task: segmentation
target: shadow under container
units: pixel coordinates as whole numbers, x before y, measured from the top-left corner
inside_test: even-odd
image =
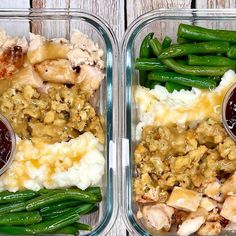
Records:
[[[114,96],[114,93],[117,89],[117,63],[118,51],[116,39],[110,27],[100,18],[92,14],[75,9],[68,10],[60,9],[2,9],[0,12],[0,28],[4,29],[9,35],[29,38],[29,32],[44,36],[49,39],[54,38],[65,38],[69,39],[73,30],[79,30],[87,35],[104,50],[105,72],[105,78],[101,85],[97,110],[104,117],[105,137],[104,151],[105,163],[105,173],[102,182],[102,189],[103,199],[99,206],[99,210],[89,216],[81,217],[81,222],[92,225],[93,229],[90,233],[80,231],[80,235],[106,235],[113,225],[117,215],[117,198],[118,193],[116,175],[116,135],[115,130],[117,119],[115,119],[117,110],[117,96]]]
[[[156,232],[151,229],[147,229],[143,223],[137,217],[137,212],[139,207],[135,199],[133,190],[134,179],[137,174],[135,170],[134,155],[135,148],[138,142],[136,139],[136,127],[139,122],[139,119],[134,98],[135,87],[139,84],[139,72],[134,68],[135,58],[139,57],[139,49],[143,39],[149,32],[154,32],[156,37],[162,41],[166,35],[172,38],[172,43],[176,43],[177,37],[177,30],[180,23],[190,24],[213,29],[223,29],[236,31],[236,10],[226,9],[219,10],[215,9],[207,10],[195,10],[191,9],[171,10],[162,9],[160,10],[152,11],[141,16],[132,23],[126,32],[122,46],[122,79],[120,82],[120,107],[124,110],[122,110],[120,119],[124,120],[121,126],[121,134],[122,140],[121,144],[122,156],[122,214],[127,227],[131,235],[140,235],[144,236],[153,235],[176,235],[176,232]]]

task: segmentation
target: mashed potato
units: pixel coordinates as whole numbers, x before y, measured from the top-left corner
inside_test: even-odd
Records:
[[[34,144],[29,140],[23,140],[19,138],[17,140],[17,147],[14,161],[9,168],[0,178],[0,191],[7,190],[14,192],[24,188],[36,191],[44,187],[49,189],[54,188],[76,186],[79,188],[84,189],[90,186],[97,185],[99,184],[104,173],[104,169],[105,161],[101,151],[102,151],[102,145],[98,143],[98,139],[94,137],[92,133],[87,132],[68,142],[63,142],[52,144]]]
[[[162,126],[172,124],[183,124],[186,122],[190,122],[194,121],[197,122],[205,119],[206,118],[212,118],[216,120],[221,120],[221,108],[224,97],[226,93],[229,88],[236,80],[234,71],[230,70],[224,74],[218,87],[212,91],[198,89],[194,88],[190,91],[180,90],[182,91],[175,91],[171,93],[168,92],[164,86],[156,85],[154,89],[150,90],[141,86],[137,86],[135,93],[135,100],[137,104],[139,118],[140,122],[137,127],[136,132],[136,139],[140,140],[143,127],[147,125],[160,125]]]

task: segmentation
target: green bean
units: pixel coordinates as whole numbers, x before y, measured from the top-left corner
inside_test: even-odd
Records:
[[[204,42],[192,44],[173,45],[168,48],[164,49],[163,51],[159,57],[159,59],[162,59],[176,57],[184,56],[190,54],[205,54],[222,52],[226,53],[230,47],[229,42],[222,42],[212,41],[210,42]]]
[[[41,195],[47,195],[45,194],[50,195],[48,194],[54,195],[58,193],[60,193],[64,191],[66,189],[42,189],[37,192]],[[77,188],[69,188],[72,189],[79,189]],[[81,190],[84,191],[86,190]]]
[[[62,214],[72,211],[75,208],[65,208],[67,209],[58,210],[54,212],[44,213],[41,214],[43,218],[43,220],[50,220],[55,218],[61,215]],[[92,213],[98,210],[98,207],[97,206],[93,206],[93,208],[90,204],[89,206],[84,204],[79,206],[78,205],[78,209],[80,209],[80,215],[83,215]]]
[[[91,204],[85,204],[75,208],[69,212],[67,213],[62,214],[55,218],[51,220],[47,221],[31,226],[30,227],[31,231],[35,233],[47,233],[54,232],[64,227],[72,224],[79,220],[79,216],[85,214],[90,211],[93,207],[95,205]]]
[[[216,82],[212,80],[194,76],[186,75],[181,75],[176,73],[163,71],[153,71],[148,74],[148,79],[157,81],[162,82],[171,82],[182,85],[191,87],[204,88],[212,89],[216,87]]]
[[[33,234],[37,234],[52,233],[61,229],[76,222],[80,218],[80,214],[74,210],[74,211],[67,213],[61,215],[52,220],[46,221],[30,226],[28,231],[32,232]]]
[[[155,39],[151,39],[149,42],[150,46],[152,49],[152,50],[157,57],[161,54],[162,49],[162,45],[157,38],[153,38]]]
[[[147,78],[147,71],[139,71],[139,84],[142,86],[146,85],[145,84],[145,82]]]
[[[162,84],[156,81],[153,81],[149,88],[152,89],[154,89],[156,85],[162,85]]]
[[[209,77],[204,77],[215,81],[217,82],[220,82],[221,80],[221,76],[207,76]]]
[[[82,205],[81,205],[75,208],[73,208],[78,210],[76,211],[81,215],[83,215],[91,213],[98,209],[97,206],[92,205],[94,204],[84,204]],[[54,214],[52,213],[46,216],[44,215],[43,219],[46,220],[51,220],[55,218],[60,216],[61,214],[61,213]],[[63,214],[69,212],[69,211],[65,211]],[[70,211],[72,211],[74,209],[71,210],[70,208]]]
[[[187,39],[199,41],[221,41],[236,42],[236,31],[221,30],[217,30],[209,29],[197,26],[184,24],[180,24],[178,28],[178,37],[181,37]]]
[[[174,90],[179,91],[183,89],[184,90],[189,90],[190,88],[190,87],[178,84],[171,82],[167,82],[166,81],[165,86],[169,93],[172,93]]]
[[[50,194],[48,193],[52,194],[55,194],[62,191],[62,189],[41,189],[37,192],[41,195]]]
[[[38,193],[30,190],[22,190],[24,191],[12,192],[6,191],[0,192],[0,204],[7,203],[9,203],[31,199],[39,195]]]
[[[89,210],[86,214],[90,214],[95,212],[98,211],[99,207],[97,206],[95,206]]]
[[[176,59],[176,62],[182,65],[188,65],[188,64],[187,60],[180,59]]]
[[[232,45],[227,52],[227,56],[230,58],[236,59],[236,45]]]
[[[41,214],[42,213],[45,213],[54,212],[54,211],[63,209],[68,207],[77,206],[82,203],[78,201],[64,201],[66,202],[61,202],[51,205],[46,206],[40,209]]]
[[[59,209],[52,212],[42,213],[41,214],[42,217],[45,218],[49,218],[47,217],[54,218],[58,216],[58,215],[63,214],[70,211],[74,209],[75,208],[70,207],[69,208]]]
[[[76,200],[84,202],[93,203],[99,202],[101,199],[95,195],[94,194],[86,193],[86,192],[79,189],[67,189],[63,190],[61,191],[63,192],[59,192],[56,194],[55,195],[47,194],[37,197],[34,199],[30,200],[26,203],[26,207],[27,211],[31,211],[37,209],[42,208],[50,204],[54,204],[60,202],[68,200]]]
[[[216,56],[224,56],[224,53],[216,53]]]
[[[97,195],[98,197],[98,198],[102,199],[102,197],[101,188],[99,187],[89,187],[85,190],[83,191],[86,191],[88,193]]]
[[[184,38],[178,37],[177,39],[177,43],[180,44],[185,44],[194,43],[190,40],[188,40]]]
[[[28,227],[12,226],[0,226],[0,233],[11,235],[29,235],[33,234],[29,228]]]
[[[36,234],[32,232],[30,228],[17,226],[0,226],[0,233],[2,233],[12,235],[31,235]],[[46,233],[43,234],[50,234],[50,235],[54,234],[58,234],[75,235],[78,231],[78,229],[74,226],[66,226],[54,232]]]
[[[154,33],[152,32],[153,33],[149,33],[143,40],[140,47],[140,52],[139,54],[140,58],[147,58],[151,57],[152,52],[149,42],[153,37]],[[147,72],[143,71],[140,71],[139,74],[139,81],[140,85],[144,85],[147,77]]]
[[[61,202],[54,204],[48,205],[40,209],[40,212],[43,213],[48,213],[58,211],[64,209],[68,207],[77,206],[81,204],[83,204],[79,201],[63,201],[65,202]],[[102,198],[101,189],[100,187],[90,187],[85,190],[84,191],[88,193],[96,195],[98,199],[100,199]],[[50,193],[50,191],[47,191],[47,193]],[[44,195],[46,193],[45,191]],[[58,191],[60,190],[55,190]],[[61,193],[61,190],[60,191]]]
[[[84,230],[91,230],[91,227],[87,225],[75,222],[79,220],[79,215],[82,215],[88,213],[95,206],[92,204],[85,204],[71,210],[70,212],[62,214],[57,217],[53,219],[48,221],[44,221],[33,225],[24,227],[14,226],[0,226],[0,232],[2,233],[14,235],[21,235],[42,234],[76,234],[76,233],[79,229]],[[31,214],[34,212],[27,212],[24,214]]]
[[[82,205],[81,205],[77,207],[77,211],[78,211],[80,215],[84,215],[89,214],[95,212],[99,209],[98,206],[93,205],[95,204],[84,204]]]
[[[50,193],[48,192],[53,190],[42,188],[44,189],[41,189],[37,192],[41,195],[46,194]]]
[[[235,68],[231,66],[223,67],[219,67],[201,66],[196,66],[182,65],[178,63],[173,59],[169,58],[170,59],[163,59],[162,62],[170,69],[180,74],[198,76],[222,76],[226,71],[230,69],[234,69]]]
[[[92,229],[93,228],[89,225],[81,223],[75,223],[72,225],[78,229],[78,230],[91,231]]]
[[[99,196],[101,196],[101,188],[99,187],[88,187],[87,189],[83,190],[82,191],[93,194],[95,194]],[[64,190],[62,189],[41,189],[37,192],[42,195],[43,194],[50,194],[48,193],[55,194],[59,192],[61,192]],[[69,188],[72,189],[79,189],[77,188]]]
[[[79,231],[78,230],[75,226],[70,226],[72,225],[68,226],[67,226],[63,228],[58,230],[58,231],[52,233],[55,234],[60,234],[73,235],[77,235],[75,234]],[[52,234],[51,232],[50,234]]]
[[[233,66],[231,67],[236,68],[236,60],[233,60],[226,57],[218,56],[208,55],[204,56],[188,55],[188,64],[191,65],[215,66]]]
[[[43,221],[48,221],[56,218],[60,216],[62,214],[54,214],[46,216],[43,217]],[[90,212],[87,213],[83,215],[86,215],[92,213]],[[68,211],[63,212],[66,213],[70,211]],[[97,210],[99,208],[96,208],[96,212]],[[94,207],[93,209],[95,209]]]
[[[135,69],[142,71],[144,70],[145,71],[149,71],[156,70],[161,69],[159,70],[164,70],[168,69],[167,66],[166,66],[159,60],[155,58],[137,58],[135,64]]]
[[[25,202],[16,202],[18,203],[13,203],[2,205],[0,205],[0,214],[2,214],[12,212],[17,212],[24,211],[26,209],[26,205]]]
[[[145,87],[150,88],[153,82],[153,81],[147,79],[145,85]]]
[[[152,89],[156,86],[154,85],[158,85],[156,84],[161,85],[161,83],[156,81],[154,81],[147,79],[145,85],[145,87]]]
[[[141,44],[140,49],[140,58],[147,58],[151,57],[151,55],[152,51],[149,43],[150,41],[153,37],[154,33],[152,32],[148,34],[144,39]]]
[[[60,216],[62,214],[57,214],[53,215],[45,216],[43,218],[43,221],[49,221],[54,219]],[[67,213],[66,211],[65,213]]]
[[[164,49],[170,47],[172,40],[170,37],[166,36],[163,41],[162,44],[162,48]]]
[[[0,225],[31,225],[37,223],[39,223],[42,219],[41,214],[40,216],[39,212],[20,212],[16,213],[9,213],[2,215],[0,215]]]

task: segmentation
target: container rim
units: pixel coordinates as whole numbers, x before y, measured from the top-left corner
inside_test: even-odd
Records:
[[[27,16],[35,18],[38,17],[43,17],[47,16],[48,18],[46,19],[57,19],[57,18],[62,16],[70,18],[70,16],[74,16],[82,18],[84,17],[89,18],[98,23],[102,26],[107,30],[114,41],[117,47],[118,45],[117,40],[113,30],[112,29],[106,20],[99,16],[95,14],[85,10],[83,10],[79,8],[3,8],[5,9],[0,9],[0,16],[1,18],[10,17],[14,19],[14,18],[25,17]],[[53,15],[50,13],[58,13],[57,15]]]
[[[136,218],[133,213],[132,205],[131,205],[133,196],[132,193],[132,172],[131,159],[132,155],[131,142],[132,137],[131,130],[132,117],[131,112],[131,101],[132,93],[131,89],[132,83],[131,67],[132,69],[131,52],[132,43],[138,33],[148,24],[156,20],[161,20],[168,19],[172,20],[179,19],[194,21],[195,19],[200,20],[214,20],[219,19],[223,20],[236,19],[236,9],[159,9],[150,11],[140,16],[131,23],[127,29],[121,41],[121,80],[119,81],[120,85],[120,106],[122,110],[119,118],[123,120],[121,130],[121,135],[122,141],[120,145],[122,152],[122,201],[122,208],[121,208],[123,220],[127,228],[132,235],[137,235],[150,236],[150,234],[142,228],[136,220]]]
[[[11,142],[11,152],[9,157],[7,161],[3,167],[2,167],[0,171],[0,175],[2,175],[9,167],[9,166],[12,162],[14,158],[14,154],[16,150],[16,136],[11,125],[6,117],[0,113],[0,120],[6,127],[10,134]]]
[[[160,18],[164,18],[168,17],[173,18],[173,19],[177,17],[177,18],[181,17],[184,18],[188,16],[194,18],[192,17],[197,17],[203,19],[207,19],[216,17],[217,18],[219,17],[228,19],[233,18],[235,18],[236,14],[236,9],[229,9],[231,8],[223,9],[180,9],[176,8],[172,9],[160,8],[162,9],[152,10],[147,12],[141,15],[130,23],[121,41],[122,55],[123,53],[124,45],[132,32],[134,30],[144,23],[145,22],[151,19],[152,20]],[[199,15],[197,14],[208,14],[206,15]]]
[[[112,29],[106,21],[100,17],[92,13],[76,8],[7,8],[5,9],[0,9],[0,19],[6,19],[10,18],[14,20],[22,19],[39,20],[43,19],[48,20],[61,20],[80,19],[87,22],[95,27],[97,31],[103,39],[108,49],[107,52],[106,74],[107,80],[107,87],[106,89],[107,97],[106,101],[109,108],[106,115],[107,121],[106,130],[107,128],[107,153],[106,157],[107,167],[107,180],[106,184],[107,192],[106,197],[108,201],[103,218],[99,223],[99,225],[86,235],[94,236],[97,235],[106,235],[113,226],[118,214],[118,204],[117,200],[118,198],[117,169],[116,146],[117,134],[113,130],[116,125],[117,120],[116,117],[118,113],[116,104],[118,101],[114,93],[116,87],[117,89],[118,78],[117,74],[118,68],[117,60],[119,52],[117,39]]]

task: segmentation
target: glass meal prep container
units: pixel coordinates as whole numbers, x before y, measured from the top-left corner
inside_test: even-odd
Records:
[[[105,78],[101,84],[99,97],[98,112],[104,117],[105,123],[104,127],[105,131],[104,158],[105,156],[105,173],[103,178],[102,189],[103,199],[99,206],[99,210],[88,217],[81,218],[81,222],[90,224],[94,229],[90,232],[79,232],[83,235],[104,235],[108,233],[116,218],[117,212],[117,192],[116,169],[116,134],[115,129],[117,120],[115,119],[117,110],[117,96],[114,96],[114,91],[116,91],[117,73],[117,57],[118,52],[116,39],[111,29],[104,21],[97,17],[88,13],[75,9],[71,10],[55,9],[5,9],[0,11],[0,27],[5,29],[6,33],[12,36],[29,37],[29,32],[42,35],[49,39],[54,38],[66,38],[68,39],[73,29],[77,29],[86,34],[104,50],[104,58],[106,69],[105,74]]]
[[[229,10],[195,10],[191,9],[173,10],[168,10],[162,9],[160,10],[155,10],[141,16],[132,23],[128,29],[124,38],[122,48],[122,79],[120,83],[120,96],[122,99],[119,106],[124,109],[120,113],[124,122],[120,128],[122,140],[121,142],[122,150],[122,211],[125,223],[131,235],[177,235],[174,233],[159,233],[148,230],[137,217],[138,205],[134,199],[133,186],[135,174],[134,151],[138,142],[136,141],[135,136],[136,127],[139,121],[134,98],[134,92],[135,88],[139,83],[139,72],[134,68],[135,58],[139,57],[139,51],[141,43],[144,38],[148,33],[153,32],[158,39],[162,41],[165,36],[170,36],[175,44],[177,37],[177,28],[180,23],[191,24],[214,29],[221,29],[236,30],[236,10],[227,9]]]

